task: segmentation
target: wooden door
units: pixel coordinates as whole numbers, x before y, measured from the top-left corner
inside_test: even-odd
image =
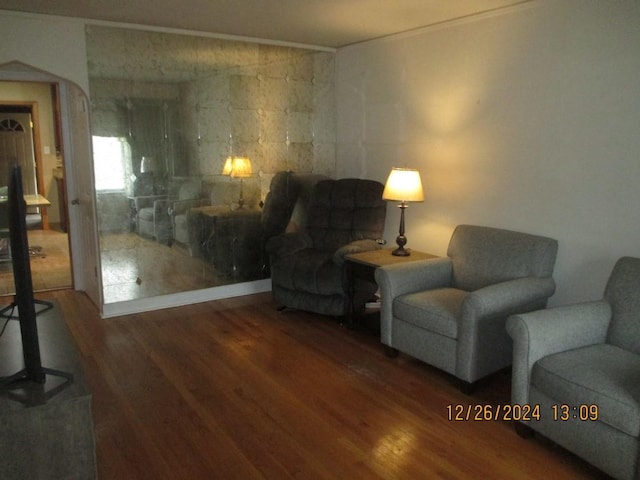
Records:
[[[65,167],[65,180],[69,202],[69,232],[74,261],[73,266],[74,284],[77,290],[84,290],[97,306],[102,307],[102,297],[96,214],[96,207],[91,146],[91,137],[89,129],[89,117],[87,97],[77,86],[68,82],[61,82],[59,86],[61,117],[63,126],[62,130]]]
[[[32,195],[37,193],[36,169],[33,142],[32,119],[30,113],[0,113],[0,187],[8,185],[10,169],[17,164],[21,166],[24,194]]]

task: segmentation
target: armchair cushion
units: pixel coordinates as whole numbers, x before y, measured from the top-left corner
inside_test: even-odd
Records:
[[[394,315],[413,325],[453,339],[458,338],[458,323],[460,316],[463,302],[469,293],[462,290],[450,288],[441,288],[439,289],[421,291],[404,295],[395,299],[393,303]]]
[[[146,207],[137,210],[137,216],[138,220],[140,220],[152,222],[154,217],[154,211],[152,207]]]
[[[286,271],[282,269],[275,269],[272,273],[272,280],[283,288],[295,291],[319,295],[338,295],[344,293],[344,278],[342,269],[336,268],[331,257],[324,252],[313,249],[305,249],[287,257],[287,266]]]
[[[640,356],[609,344],[597,344],[554,354],[543,358],[534,365],[531,380],[531,384],[552,398],[559,399],[561,403],[574,406],[585,405],[598,405],[599,420],[634,437],[640,436]]]

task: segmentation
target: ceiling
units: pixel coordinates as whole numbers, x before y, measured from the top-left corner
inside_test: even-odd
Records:
[[[109,0],[0,0],[0,9],[74,17],[104,21],[130,23],[149,26],[190,30],[210,33],[235,35],[275,41],[290,42],[312,46],[336,48],[368,40],[496,10],[533,0]]]

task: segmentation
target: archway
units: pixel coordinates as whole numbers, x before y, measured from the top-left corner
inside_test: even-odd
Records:
[[[95,197],[93,185],[92,161],[87,96],[75,83],[58,76],[19,62],[10,62],[0,66],[0,81],[27,82],[42,82],[54,85],[58,93],[59,119],[59,128],[57,132],[64,170],[68,174],[64,177],[66,193],[71,200],[68,207],[68,223],[73,281],[74,288],[85,292],[100,309],[102,306],[101,277],[96,273],[100,271],[97,243]]]

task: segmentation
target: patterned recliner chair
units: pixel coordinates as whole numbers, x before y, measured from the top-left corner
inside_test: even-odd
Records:
[[[383,185],[377,181],[360,179],[341,179],[337,180],[323,180],[317,183],[311,193],[301,231],[287,233],[273,237],[267,242],[266,249],[269,254],[271,263],[272,291],[275,300],[281,306],[335,316],[343,316],[349,313],[349,288],[344,261],[344,254],[381,248],[378,241],[383,235],[386,213],[386,202],[382,200]],[[366,301],[378,290],[374,282],[357,281],[353,301],[354,310],[362,310]]]

